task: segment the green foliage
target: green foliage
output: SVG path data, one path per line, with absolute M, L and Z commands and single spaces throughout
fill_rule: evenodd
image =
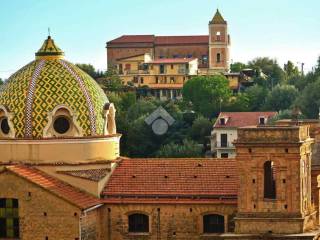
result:
M 222 111 L 235 112 L 242 112 L 249 111 L 249 98 L 247 94 L 245 93 L 240 93 L 230 98 L 228 103 L 223 106 Z
M 281 83 L 284 83 L 286 78 L 285 79 L 285 74 L 284 72 L 278 64 L 277 61 L 266 57 L 262 57 L 260 58 L 256 58 L 248 63 L 248 67 L 253 69 L 261 73 L 261 72 L 267 76 L 265 83 L 265 87 L 266 86 L 270 89 L 271 89 L 275 86 Z M 254 81 L 258 83 L 260 82 L 261 84 L 261 79 L 258 80 L 260 81 Z
M 320 103 L 320 77 L 318 77 L 316 81 L 309 84 L 304 88 L 301 94 L 297 99 L 295 103 L 300 109 L 305 116 L 309 118 L 318 118 Z
M 103 74 L 102 72 L 96 71 L 96 70 L 93 65 L 89 64 L 83 64 L 77 63 L 79 64 L 74 64 L 81 69 L 89 75 L 94 79 L 95 79 L 102 76 Z
M 291 107 L 295 100 L 298 95 L 298 91 L 294 86 L 286 85 L 277 85 L 267 96 L 264 108 L 267 110 L 273 110 L 278 111 L 288 109 Z
M 262 109 L 262 106 L 264 106 L 266 97 L 267 97 L 268 92 L 267 88 L 264 87 L 259 85 L 255 85 L 253 86 L 248 88 L 245 92 L 248 98 L 249 111 L 258 111 Z
M 184 100 L 193 104 L 194 110 L 198 112 L 202 115 L 207 117 L 211 117 L 218 114 L 219 111 L 222 104 L 227 102 L 231 95 L 231 91 L 228 85 L 228 80 L 224 76 L 220 75 L 215 75 L 211 76 L 196 76 L 189 80 L 184 84 L 182 92 Z
M 246 68 L 246 64 L 240 62 L 236 62 L 230 65 L 230 71 L 233 72 L 239 72 Z
M 165 158 L 182 158 L 201 157 L 202 153 L 201 152 L 201 146 L 199 146 L 196 142 L 189 140 L 184 140 L 182 144 L 170 143 L 161 147 L 159 151 L 157 151 L 156 156 L 156 157 Z
M 116 91 L 120 91 L 124 89 L 124 87 L 120 78 L 115 68 L 109 68 L 100 78 L 96 79 L 100 86 L 104 89 L 110 92 Z
M 290 61 L 288 61 L 287 64 L 284 65 L 284 69 L 287 79 L 290 79 L 291 78 L 299 75 L 299 71 L 297 66 L 296 66 Z
M 202 117 L 198 117 L 193 123 L 192 125 L 190 134 L 193 140 L 197 141 L 199 143 L 205 144 L 207 138 L 210 137 L 213 124 L 206 118 Z
M 1 77 L 0 80 L 0 86 L 4 84 L 4 81 Z

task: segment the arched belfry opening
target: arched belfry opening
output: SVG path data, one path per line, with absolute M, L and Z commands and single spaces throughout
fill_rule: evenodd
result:
M 274 162 L 272 161 L 266 161 L 264 164 L 264 198 L 269 199 L 276 199 L 276 188 L 275 171 Z

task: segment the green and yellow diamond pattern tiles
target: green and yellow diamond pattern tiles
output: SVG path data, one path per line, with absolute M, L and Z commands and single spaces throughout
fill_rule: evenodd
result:
M 104 119 L 102 114 L 104 104 L 109 101 L 103 92 L 93 79 L 79 69 L 74 64 L 67 63 L 70 69 L 63 66 L 60 60 L 47 60 L 42 63 L 41 70 L 37 75 L 36 79 L 32 79 L 35 74 L 36 68 L 41 61 L 37 60 L 30 63 L 11 76 L 7 83 L 3 87 L 0 91 L 0 104 L 8 107 L 10 111 L 14 113 L 13 122 L 17 138 L 22 138 L 26 137 L 26 110 L 27 96 L 32 95 L 31 119 L 32 123 L 31 126 L 32 138 L 42 138 L 44 129 L 48 122 L 48 113 L 52 111 L 56 106 L 64 104 L 71 108 L 77 116 L 77 121 L 83 130 L 84 136 L 88 136 L 93 134 L 102 135 Z M 95 133 L 92 133 L 92 129 L 95 129 Z M 30 88 L 32 81 L 34 85 Z M 29 91 L 34 91 L 31 95 Z M 90 106 L 88 103 L 90 100 Z

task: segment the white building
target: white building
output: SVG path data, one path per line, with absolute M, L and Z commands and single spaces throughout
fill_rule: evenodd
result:
M 211 151 L 214 157 L 221 158 L 234 158 L 236 154 L 235 147 L 233 143 L 237 138 L 237 128 L 242 127 L 253 125 L 263 125 L 267 124 L 268 120 L 277 114 L 277 112 L 221 112 L 218 117 L 213 127 L 213 131 L 211 133 Z

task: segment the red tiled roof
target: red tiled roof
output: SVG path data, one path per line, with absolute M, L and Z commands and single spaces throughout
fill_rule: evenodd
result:
M 208 44 L 209 42 L 209 36 L 207 35 L 179 36 L 165 36 L 145 35 L 124 35 L 122 36 L 117 38 L 106 43 L 110 44 L 135 43 L 152 43 L 156 45 L 166 45 L 185 44 Z
M 131 201 L 141 202 L 157 198 L 157 201 L 169 201 L 173 202 L 186 201 L 202 201 L 213 202 L 223 199 L 229 200 L 234 202 L 236 198 L 238 189 L 238 176 L 236 162 L 234 159 L 174 159 L 123 159 L 116 168 L 113 173 L 102 194 L 104 195 L 105 201 L 116 201 L 120 202 Z
M 156 36 L 155 40 L 155 44 L 158 45 L 165 45 L 184 44 L 208 44 L 209 42 L 209 36 L 207 35 L 195 35 L 193 36 Z
M 101 203 L 100 199 L 94 197 L 84 192 L 82 192 L 78 189 L 53 177 L 52 177 L 45 173 L 35 168 L 30 167 L 22 165 L 13 165 L 5 167 L 6 169 L 23 178 L 43 188 L 64 199 L 70 203 L 82 209 L 86 209 L 90 207 L 95 206 Z
M 108 42 L 109 43 L 154 43 L 154 40 L 155 36 L 153 35 L 124 35 Z
M 156 59 L 150 62 L 147 63 L 152 64 L 158 64 L 162 63 L 164 64 L 168 63 L 166 64 L 177 63 L 188 63 L 196 59 L 197 58 L 161 58 L 163 59 L 159 58 L 161 59 Z
M 241 127 L 254 125 L 258 125 L 259 123 L 259 117 L 263 117 L 270 118 L 276 115 L 278 113 L 276 112 L 221 112 L 218 117 L 214 125 L 214 128 L 225 128 L 234 127 L 236 128 Z M 226 117 L 227 121 L 225 125 L 221 125 L 220 122 L 220 118 L 222 117 Z

